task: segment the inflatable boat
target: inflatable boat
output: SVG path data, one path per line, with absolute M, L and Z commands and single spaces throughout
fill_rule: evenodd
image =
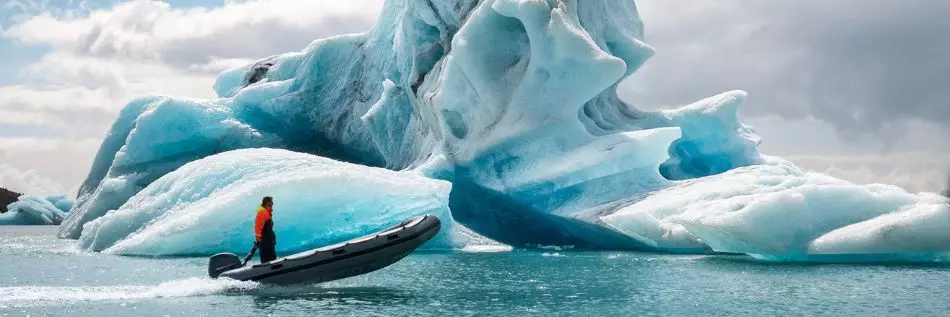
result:
M 388 266 L 398 261 L 432 238 L 439 230 L 441 226 L 440 220 L 432 215 L 421 215 L 409 219 L 393 227 L 372 234 L 336 244 L 322 247 L 281 258 L 265 263 L 247 266 L 234 253 L 219 253 L 210 258 L 208 271 L 211 278 L 224 277 L 244 281 L 255 281 L 272 284 L 319 283 L 365 274 Z

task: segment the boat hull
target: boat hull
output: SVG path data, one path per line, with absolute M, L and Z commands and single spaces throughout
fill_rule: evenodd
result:
M 402 259 L 437 234 L 441 227 L 440 219 L 432 215 L 423 215 L 411 218 L 395 226 L 379 232 L 337 244 L 314 249 L 274 260 L 270 262 L 228 270 L 217 276 L 244 281 L 257 281 L 263 283 L 274 284 L 321 283 L 369 273 L 386 267 Z M 217 255 L 211 259 L 215 262 L 214 258 L 223 256 Z M 209 267 L 209 273 L 214 270 Z

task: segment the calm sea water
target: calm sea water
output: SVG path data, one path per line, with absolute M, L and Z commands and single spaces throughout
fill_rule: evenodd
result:
M 0 316 L 264 316 L 296 316 L 342 315 L 365 316 L 607 316 L 836 315 L 926 315 L 945 316 L 950 314 L 950 265 L 815 265 L 758 263 L 739 256 L 679 256 L 615 252 L 529 251 L 416 253 L 389 268 L 367 275 L 321 285 L 277 287 L 253 283 L 206 279 L 206 258 L 143 258 L 106 255 L 77 251 L 70 241 L 56 240 L 54 227 L 0 227 Z

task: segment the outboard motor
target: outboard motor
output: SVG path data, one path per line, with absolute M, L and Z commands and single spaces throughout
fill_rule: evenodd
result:
M 222 273 L 232 269 L 239 268 L 243 266 L 243 264 L 238 256 L 232 253 L 220 253 L 212 256 L 209 261 L 208 273 L 211 278 L 216 278 Z

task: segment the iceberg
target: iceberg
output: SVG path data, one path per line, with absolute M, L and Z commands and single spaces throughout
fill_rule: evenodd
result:
M 152 96 L 135 99 L 124 107 L 102 143 L 87 177 L 79 189 L 75 206 L 58 233 L 61 238 L 79 239 L 83 225 L 119 207 L 153 181 L 191 161 L 230 150 L 261 147 L 282 148 L 372 166 L 403 169 L 424 157 L 435 147 L 434 136 L 413 113 L 409 96 L 402 88 L 392 88 L 389 92 L 391 107 L 375 106 L 383 90 L 383 79 L 393 77 L 403 88 L 408 80 L 421 82 L 427 68 L 440 56 L 440 46 L 461 22 L 451 21 L 474 4 L 461 1 L 429 2 L 398 0 L 389 2 L 373 31 L 362 34 L 340 36 L 315 41 L 303 51 L 268 57 L 254 64 L 225 71 L 216 80 L 213 88 L 222 98 L 207 100 Z M 363 116 L 371 108 L 376 108 L 375 116 Z M 437 28 L 430 23 L 443 23 L 437 17 L 448 19 Z
M 760 259 L 774 261 L 829 261 L 833 262 L 893 260 L 924 260 L 947 259 L 950 254 L 950 205 L 947 198 L 931 193 L 911 194 L 898 187 L 880 184 L 858 185 L 821 174 L 803 172 L 789 162 L 772 157 L 769 164 L 738 168 L 722 174 L 680 183 L 653 193 L 647 197 L 602 218 L 605 223 L 655 248 L 671 250 L 708 248 L 716 252 L 743 253 Z
M 119 207 L 136 193 L 162 176 L 193 160 L 232 149 L 265 146 L 277 141 L 270 136 L 260 132 L 236 120 L 234 112 L 231 108 L 210 101 L 177 99 L 162 97 L 142 97 L 128 104 L 120 113 L 101 145 L 86 180 L 80 186 L 75 204 L 60 228 L 60 237 L 78 238 L 83 224 L 102 216 L 108 211 Z
M 413 216 L 428 213 L 445 220 L 441 234 L 427 244 L 429 248 L 452 248 L 452 229 L 448 207 L 449 183 L 424 177 L 413 172 L 399 172 L 341 162 L 312 155 L 284 150 L 263 148 L 237 150 L 211 156 L 187 164 L 153 182 L 116 210 L 85 224 L 79 242 L 83 249 L 126 255 L 206 255 L 221 252 L 245 253 L 252 247 L 254 215 L 263 196 L 275 196 L 274 214 L 275 232 L 278 238 L 277 251 L 282 253 L 302 251 L 354 238 L 389 227 Z
M 208 241 L 238 252 L 249 242 L 230 238 L 245 235 L 231 209 L 251 203 L 249 197 L 191 192 L 253 185 L 260 176 L 240 165 L 260 164 L 232 153 L 250 155 L 275 168 L 284 164 L 242 149 L 268 147 L 292 151 L 274 157 L 305 155 L 314 162 L 343 161 L 349 174 L 364 175 L 366 167 L 383 176 L 385 168 L 414 183 L 403 192 L 392 188 L 393 198 L 375 201 L 392 211 L 355 211 L 348 220 L 313 218 L 303 211 L 293 212 L 293 226 L 325 231 L 327 223 L 348 228 L 377 225 L 398 215 L 399 206 L 412 209 L 418 203 L 437 205 L 434 198 L 407 198 L 436 180 L 451 182 L 447 203 L 453 219 L 483 238 L 518 247 L 554 245 L 593 249 L 643 250 L 688 253 L 737 252 L 768 260 L 810 261 L 825 256 L 939 257 L 941 234 L 931 235 L 948 213 L 939 195 L 911 194 L 887 185 L 858 185 L 819 174 L 805 173 L 789 162 L 759 153 L 760 138 L 737 117 L 747 93 L 731 90 L 676 109 L 654 112 L 641 110 L 617 97 L 617 84 L 638 70 L 655 52 L 643 41 L 644 27 L 633 0 L 576 1 L 568 0 L 388 0 L 375 26 L 367 32 L 316 40 L 302 51 L 270 56 L 221 73 L 213 85 L 218 99 L 200 100 L 158 96 L 138 98 L 124 107 L 102 145 L 75 204 L 60 229 L 61 238 L 78 238 L 86 248 L 126 254 L 184 254 L 209 250 L 210 245 L 183 247 L 185 241 Z M 296 187 L 273 181 L 280 194 L 322 210 L 343 200 L 305 201 L 309 189 L 330 179 L 303 180 Z M 319 242 L 298 233 L 288 233 L 287 250 Z M 194 221 L 210 216 L 224 224 L 206 227 Z M 248 178 L 214 176 L 232 170 Z M 355 188 L 370 188 L 371 181 L 362 178 Z M 348 236 L 365 231 L 345 228 Z M 203 173 L 194 166 L 214 166 Z M 338 198 L 362 200 L 355 194 Z
M 75 207 L 60 229 L 60 237 L 80 238 L 83 225 L 117 208 L 156 179 L 193 160 L 234 149 L 260 147 L 282 148 L 364 165 L 399 170 L 413 170 L 457 184 L 450 200 L 457 219 L 491 239 L 514 244 L 568 244 L 610 247 L 636 242 L 598 225 L 589 226 L 586 211 L 670 185 L 664 176 L 677 179 L 722 172 L 733 167 L 758 163 L 757 141 L 734 113 L 746 95 L 740 91 L 728 92 L 678 111 L 644 113 L 619 100 L 615 86 L 635 71 L 654 51 L 642 41 L 642 26 L 632 1 L 567 2 L 561 3 L 505 1 L 445 1 L 389 0 L 374 28 L 366 33 L 319 39 L 302 51 L 268 57 L 254 63 L 223 72 L 214 84 L 220 99 L 196 100 L 167 97 L 142 97 L 127 105 L 109 132 L 79 193 Z
M 41 196 L 21 195 L 17 201 L 6 206 L 6 212 L 0 215 L 0 225 L 58 225 L 62 222 L 74 202 L 64 195 L 50 196 L 43 197 Z

